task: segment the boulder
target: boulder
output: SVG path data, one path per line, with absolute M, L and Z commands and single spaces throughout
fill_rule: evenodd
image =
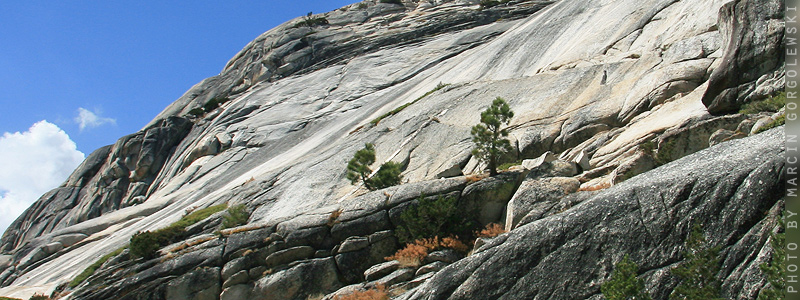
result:
M 402 268 L 404 269 L 399 269 L 380 279 L 374 281 L 375 284 L 382 285 L 388 287 L 392 286 L 399 283 L 405 282 L 412 279 L 414 276 L 416 270 L 408 268 Z
M 333 258 L 319 258 L 300 263 L 287 269 L 276 272 L 258 280 L 255 284 L 253 291 L 247 299 L 258 300 L 285 299 L 306 299 L 311 296 L 330 292 L 340 288 L 344 285 L 338 280 L 338 273 Z
M 390 274 L 400 268 L 401 265 L 399 261 L 395 260 L 391 260 L 386 262 L 375 265 L 371 267 L 364 272 L 364 276 L 367 281 L 371 281 L 376 280 Z
M 506 205 L 513 195 L 522 178 L 523 172 L 517 171 L 511 171 L 502 173 L 497 176 L 484 179 L 468 185 L 462 193 L 459 201 L 460 205 L 468 212 L 477 212 L 477 220 L 482 226 L 490 223 L 497 222 L 503 217 L 503 211 Z
M 315 251 L 312 247 L 308 246 L 298 246 L 278 251 L 266 257 L 265 264 L 268 268 L 271 268 L 290 263 L 296 261 L 311 258 L 314 256 Z
M 569 177 L 550 177 L 550 178 L 527 180 L 522 183 L 508 204 L 505 221 L 505 230 L 511 230 L 516 226 L 524 216 L 533 211 L 547 211 L 565 195 L 576 192 L 580 187 L 580 183 L 577 179 Z
M 221 292 L 220 281 L 219 268 L 198 268 L 179 277 L 169 282 L 166 287 L 165 299 L 172 300 L 213 300 L 218 299 Z
M 370 245 L 369 239 L 365 237 L 349 237 L 343 241 L 338 249 L 338 253 L 350 252 L 363 249 Z
M 449 264 L 440 260 L 438 260 L 420 267 L 416 272 L 415 275 L 417 277 L 421 276 L 421 275 L 433 272 L 436 272 L 447 266 Z
M 455 251 L 451 249 L 444 249 L 442 250 L 434 251 L 428 254 L 428 255 L 425 259 L 425 263 L 442 262 L 449 264 L 455 262 L 463 257 Z
M 557 159 L 553 152 L 548 151 L 535 159 L 527 159 L 522 161 L 522 165 L 524 169 L 530 170 L 539 167 L 545 163 L 549 163 Z
M 745 0 L 736 0 L 725 4 L 719 12 L 719 29 L 724 38 L 723 55 L 721 63 L 710 75 L 708 88 L 701 100 L 711 114 L 718 115 L 737 111 L 744 102 L 761 98 L 778 90 L 762 89 L 756 89 L 756 82 L 764 75 L 768 74 L 781 67 L 784 49 L 783 38 L 785 26 L 782 21 L 784 17 L 784 3 L 776 0 L 765 1 Z M 756 93 L 760 91 L 765 94 Z
M 730 140 L 743 138 L 747 136 L 747 134 L 740 132 L 733 131 L 725 129 L 719 129 L 710 136 L 709 141 L 709 146 L 713 146 L 726 141 Z

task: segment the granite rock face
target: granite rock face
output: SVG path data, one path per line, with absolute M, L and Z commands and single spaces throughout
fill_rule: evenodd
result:
M 626 254 L 639 264 L 647 288 L 654 299 L 666 299 L 677 282 L 667 274 L 669 270 L 682 260 L 681 251 L 686 236 L 694 224 L 700 224 L 710 244 L 721 246 L 722 271 L 716 275 L 723 283 L 722 297 L 730 299 L 755 299 L 757 292 L 767 281 L 758 278 L 758 265 L 766 260 L 767 237 L 777 223 L 776 217 L 784 190 L 784 136 L 782 130 L 771 130 L 765 135 L 738 140 L 708 149 L 648 172 L 598 194 L 565 212 L 529 223 L 516 229 L 495 244 L 440 271 L 428 282 L 400 299 L 601 299 L 599 283 L 610 277 L 615 264 Z
M 486 9 L 473 0 L 403 0 L 401 5 L 369 0 L 331 12 L 294 19 L 259 36 L 229 61 L 220 74 L 195 85 L 141 130 L 93 153 L 62 186 L 44 195 L 8 229 L 1 240 L 0 295 L 27 299 L 33 293 L 63 292 L 73 299 L 161 299 L 171 297 L 239 299 L 270 293 L 286 299 L 303 299 L 362 284 L 366 271 L 402 246 L 394 235 L 402 211 L 421 197 L 451 196 L 477 212 L 476 223 L 511 221 L 512 232 L 485 241 L 476 253 L 442 270 L 417 276 L 406 269 L 388 280 L 398 287 L 419 287 L 403 297 L 461 298 L 502 296 L 496 289 L 477 290 L 481 281 L 506 288 L 509 298 L 532 296 L 597 297 L 598 287 L 625 251 L 648 268 L 648 285 L 661 297 L 675 285 L 664 271 L 678 260 L 679 244 L 689 223 L 713 212 L 725 213 L 734 188 L 755 189 L 740 182 L 763 175 L 773 165 L 752 165 L 772 160 L 778 133 L 749 134 L 769 115 L 719 115 L 775 92 L 783 80 L 781 2 L 774 0 L 618 0 L 511 1 Z M 150 261 L 135 260 L 124 253 L 110 259 L 83 283 L 72 290 L 64 285 L 100 257 L 126 245 L 134 233 L 167 227 L 190 211 L 222 203 L 246 205 L 250 223 L 220 231 L 221 213 L 190 227 L 186 240 L 160 249 L 160 257 Z M 757 279 L 745 283 L 726 278 L 726 291 L 749 299 L 762 283 L 755 262 L 741 260 L 763 245 L 771 218 L 755 218 L 775 205 L 776 197 L 765 197 L 758 207 L 740 207 L 741 213 L 709 222 L 708 233 L 731 224 L 735 231 L 713 236 L 713 242 L 727 246 L 725 275 L 739 272 Z M 479 122 L 481 113 L 497 96 L 506 98 L 515 114 L 508 127 L 514 151 L 502 159 L 523 164 L 486 180 L 482 163 L 472 156 L 471 127 Z M 376 144 L 376 165 L 393 160 L 403 167 L 404 184 L 371 192 L 346 180 L 345 165 L 366 142 Z M 553 279 L 547 272 L 525 273 L 558 262 L 562 251 L 590 265 L 577 271 L 582 264 L 556 265 L 547 271 L 576 272 L 558 289 L 525 289 L 528 284 Z M 656 245 L 645 243 L 638 248 L 623 243 L 626 225 L 636 234 L 665 239 L 664 247 L 648 257 Z M 487 272 L 495 266 L 511 265 L 510 279 L 499 283 Z M 722 174 L 711 162 L 722 157 L 741 163 Z M 720 130 L 740 132 L 742 139 L 712 138 Z M 542 246 L 518 245 L 524 238 L 539 238 Z M 201 276 L 210 279 L 197 285 L 187 284 Z M 572 247 L 590 247 L 576 257 Z M 679 170 L 689 175 L 669 181 Z M 319 281 L 316 291 L 305 281 Z M 723 182 L 712 186 L 709 177 Z M 596 221 L 604 213 L 608 222 Z
M 785 28 L 784 19 L 785 6 L 783 2 L 777 1 L 759 2 L 747 0 L 738 0 L 727 3 L 720 11 L 720 29 L 724 37 L 724 55 L 721 64 L 710 76 L 708 89 L 703 97 L 703 103 L 707 106 L 710 113 L 717 114 L 736 112 L 743 103 L 758 100 L 782 90 L 785 83 L 784 57 L 785 45 L 783 41 Z M 753 28 L 764 28 L 755 32 Z

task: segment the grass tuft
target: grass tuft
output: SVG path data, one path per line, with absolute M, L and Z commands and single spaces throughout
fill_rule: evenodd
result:
M 378 124 L 383 119 L 391 116 L 396 114 L 400 112 L 409 106 L 413 104 L 435 92 L 449 85 L 450 84 L 445 84 L 439 83 L 435 88 L 429 91 L 423 95 L 414 100 L 399 107 L 375 119 L 370 122 L 373 126 Z

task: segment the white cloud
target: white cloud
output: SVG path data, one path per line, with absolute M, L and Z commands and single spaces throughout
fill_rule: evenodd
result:
M 112 118 L 108 118 L 100 117 L 98 111 L 93 112 L 83 108 L 78 108 L 78 116 L 73 120 L 78 123 L 81 131 L 87 128 L 91 128 L 98 127 L 105 124 L 116 124 L 116 120 Z
M 55 125 L 46 121 L 36 122 L 27 132 L 4 133 L 0 140 L 0 230 L 5 231 L 6 227 L 18 217 L 21 213 L 44 193 L 58 186 L 65 181 L 72 172 L 84 160 L 84 154 L 77 150 L 76 145 L 65 132 Z

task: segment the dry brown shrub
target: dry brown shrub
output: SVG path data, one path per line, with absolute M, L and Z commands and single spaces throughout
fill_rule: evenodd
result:
M 604 182 L 599 184 L 585 187 L 581 187 L 578 191 L 595 191 L 605 189 L 610 187 L 612 185 L 611 184 L 607 182 Z
M 441 248 L 447 248 L 455 250 L 457 252 L 462 253 L 466 253 L 469 251 L 469 247 L 466 244 L 459 240 L 457 236 L 454 237 L 450 236 L 452 237 L 447 237 L 443 238 L 440 244 Z
M 482 230 L 478 232 L 476 232 L 476 236 L 483 238 L 488 238 L 495 237 L 503 233 L 507 232 L 502 225 L 501 225 L 497 223 L 490 223 Z
M 334 296 L 333 300 L 389 300 L 390 298 L 389 294 L 384 285 L 377 285 L 377 287 L 373 289 L 369 289 L 364 291 L 355 291 L 352 293 L 344 295 L 340 295 Z
M 219 230 L 219 234 L 223 236 L 228 236 L 232 234 L 250 231 L 260 229 L 265 227 L 265 225 L 261 224 L 257 224 L 255 225 L 247 226 L 243 226 L 225 229 Z
M 420 239 L 408 244 L 404 248 L 397 251 L 393 256 L 385 257 L 386 261 L 393 260 L 398 260 L 401 264 L 402 267 L 418 267 L 431 251 L 433 251 L 444 248 L 452 249 L 460 253 L 467 253 L 469 250 L 469 246 L 459 240 L 457 236 L 452 236 L 441 239 L 437 236 L 432 238 Z
M 331 227 L 340 222 L 337 220 L 342 213 L 342 210 L 340 209 L 337 210 L 332 212 L 331 213 L 327 221 L 327 226 Z
M 428 249 L 424 246 L 413 243 L 408 243 L 405 248 L 398 250 L 394 255 L 384 258 L 388 261 L 393 260 L 398 260 L 402 267 L 415 267 L 419 266 L 428 254 Z
M 474 174 L 466 176 L 467 183 L 473 183 L 481 180 L 487 177 L 487 174 Z

